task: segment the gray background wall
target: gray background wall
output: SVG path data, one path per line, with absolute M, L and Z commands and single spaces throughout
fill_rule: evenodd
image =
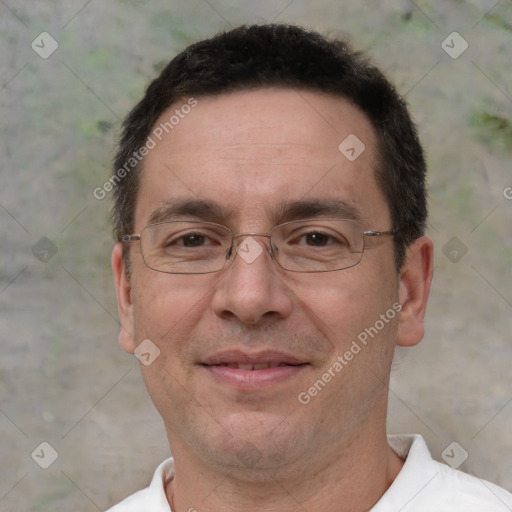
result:
M 508 0 L 365 1 L 287 0 L 233 2 L 228 0 L 154 1 L 42 1 L 4 0 L 0 2 L 0 238 L 0 511 L 99 511 L 147 484 L 157 464 L 170 454 L 162 424 L 143 387 L 136 359 L 122 352 L 117 343 L 117 314 L 109 263 L 112 240 L 108 217 L 109 198 L 97 201 L 91 193 L 105 182 L 121 118 L 140 96 L 151 77 L 187 43 L 243 22 L 296 22 L 332 35 L 350 35 L 354 45 L 370 52 L 408 100 L 428 153 L 431 214 L 429 233 L 436 243 L 436 267 L 424 341 L 416 348 L 398 352 L 390 390 L 389 432 L 421 432 L 436 459 L 454 440 L 470 455 L 460 468 L 512 490 L 512 379 L 510 374 L 512 318 L 512 174 L 510 162 L 512 154 L 512 2 Z M 58 49 L 46 59 L 39 56 L 52 49 L 44 30 L 58 42 Z M 59 456 L 48 469 L 40 468 L 54 453 L 40 442 L 48 442 Z M 464 42 L 449 35 L 456 31 L 467 41 L 468 49 L 455 59 Z M 456 445 L 455 456 L 464 453 Z

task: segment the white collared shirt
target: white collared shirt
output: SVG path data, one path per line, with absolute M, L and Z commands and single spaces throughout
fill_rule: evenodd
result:
M 446 465 L 433 460 L 421 435 L 392 435 L 387 438 L 392 449 L 401 457 L 406 459 L 400 472 L 392 484 L 370 512 L 512 512 L 512 495 L 505 490 L 491 483 L 454 469 Z M 156 470 L 150 486 L 130 496 L 106 512 L 172 512 L 165 494 L 165 483 L 174 476 L 174 460 L 170 458 L 160 464 Z

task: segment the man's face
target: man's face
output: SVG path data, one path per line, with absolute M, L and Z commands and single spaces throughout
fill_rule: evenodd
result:
M 250 263 L 238 253 L 227 268 L 215 274 L 179 275 L 156 272 L 145 266 L 137 243 L 130 247 L 132 274 L 130 282 L 124 280 L 126 300 L 121 312 L 123 347 L 130 353 L 146 338 L 159 348 L 160 356 L 141 370 L 150 394 L 164 420 L 174 454 L 183 453 L 225 470 L 299 465 L 314 458 L 318 451 L 332 446 L 332 453 L 384 420 L 387 395 L 386 385 L 397 333 L 398 318 L 388 319 L 357 353 L 338 371 L 331 369 L 339 356 L 344 356 L 360 333 L 373 326 L 399 299 L 399 279 L 394 265 L 392 237 L 368 243 L 361 262 L 350 269 L 323 273 L 293 273 L 279 267 L 266 250 Z M 172 218 L 218 222 L 237 232 L 269 233 L 273 226 L 287 220 L 279 216 L 283 206 L 295 202 L 336 200 L 344 203 L 360 218 L 365 230 L 391 230 L 390 211 L 375 179 L 377 160 L 376 136 L 367 118 L 348 102 L 330 95 L 270 88 L 197 99 L 197 106 L 158 143 L 145 159 L 135 213 L 135 234 L 148 225 L 153 212 L 183 200 L 216 202 L 226 215 L 204 218 L 200 212 Z M 365 144 L 365 150 L 352 162 L 337 147 L 352 134 Z M 331 379 L 305 404 L 298 400 L 330 369 Z M 288 364 L 274 369 L 246 370 L 232 367 L 248 361 Z M 168 120 L 178 104 L 166 111 L 156 125 Z M 268 248 L 268 238 L 255 237 L 259 244 Z

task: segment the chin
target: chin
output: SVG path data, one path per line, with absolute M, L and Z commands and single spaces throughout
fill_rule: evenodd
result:
M 216 438 L 212 438 L 212 428 L 209 429 L 209 435 L 201 435 L 197 431 L 198 444 L 194 445 L 201 451 L 196 455 L 207 459 L 206 464 L 216 466 L 218 471 L 234 476 L 242 481 L 251 482 L 273 481 L 278 473 L 281 477 L 285 476 L 283 472 L 290 474 L 296 471 L 303 471 L 303 462 L 306 456 L 303 448 L 309 445 L 306 433 L 297 426 L 292 430 L 287 422 L 280 416 L 278 421 L 274 415 L 269 422 L 268 413 L 251 413 L 242 418 L 243 414 L 238 414 L 235 422 L 233 417 L 228 424 L 222 421 L 222 430 L 216 429 Z

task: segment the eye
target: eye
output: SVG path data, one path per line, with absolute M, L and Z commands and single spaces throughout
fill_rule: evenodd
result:
M 315 233 L 309 233 L 302 236 L 306 238 L 306 242 L 308 245 L 319 246 L 325 246 L 329 242 L 330 236 L 323 233 L 317 232 L 313 232 Z
M 197 233 L 193 233 L 182 236 L 177 240 L 182 241 L 183 246 L 188 247 L 195 247 L 203 245 L 207 239 L 203 234 Z
M 348 244 L 344 236 L 340 234 L 329 233 L 318 230 L 312 230 L 310 231 L 296 234 L 290 242 L 295 243 L 299 245 L 311 247 L 326 247 L 335 245 L 338 246 L 347 246 Z
M 192 248 L 203 247 L 207 246 L 218 245 L 222 243 L 221 241 L 212 239 L 211 237 L 204 233 L 200 232 L 191 232 L 183 234 L 175 234 L 168 237 L 163 245 L 165 247 L 177 247 Z

